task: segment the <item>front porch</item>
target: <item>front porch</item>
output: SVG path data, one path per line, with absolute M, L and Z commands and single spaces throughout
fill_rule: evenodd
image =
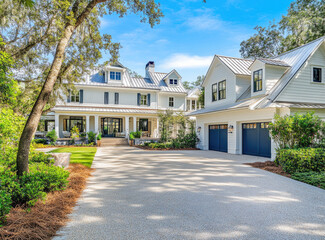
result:
M 132 116 L 110 115 L 100 115 L 80 114 L 76 115 L 67 113 L 55 113 L 54 124 L 54 128 L 57 134 L 59 139 L 66 138 L 70 138 L 70 132 L 73 127 L 76 126 L 78 127 L 80 134 L 85 136 L 87 132 L 101 133 L 102 137 L 121 138 L 128 138 L 130 132 L 141 130 L 143 138 L 159 138 L 159 121 L 157 116 Z

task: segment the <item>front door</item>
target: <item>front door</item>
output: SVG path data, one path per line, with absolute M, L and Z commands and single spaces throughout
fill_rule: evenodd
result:
M 115 137 L 116 133 L 118 133 L 122 131 L 122 119 L 118 118 L 112 118 L 106 117 L 108 118 L 103 118 L 101 119 L 101 123 L 102 133 L 103 137 Z

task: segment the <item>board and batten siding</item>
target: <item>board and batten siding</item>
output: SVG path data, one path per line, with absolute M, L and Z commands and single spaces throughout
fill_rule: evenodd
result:
M 235 102 L 237 98 L 236 93 L 236 77 L 234 73 L 227 67 L 223 64 L 218 61 L 216 66 L 214 67 L 213 68 L 205 81 L 205 107 L 207 107 L 223 105 Z M 212 85 L 219 82 L 225 80 L 226 80 L 226 99 L 218 100 L 213 102 L 212 99 Z
M 312 103 L 316 103 L 325 104 L 325 42 L 319 48 L 303 66 L 289 83 L 279 95 L 276 100 L 279 101 L 289 102 Z M 322 83 L 313 83 L 312 80 L 313 73 L 312 72 L 313 67 L 322 67 Z

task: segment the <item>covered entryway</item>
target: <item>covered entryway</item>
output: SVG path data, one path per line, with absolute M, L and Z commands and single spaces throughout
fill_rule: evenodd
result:
M 220 125 L 210 125 L 209 128 L 209 150 L 212 150 L 224 152 L 228 152 L 228 125 L 226 124 L 222 124 Z
M 105 117 L 101 119 L 101 123 L 102 135 L 104 137 L 116 137 L 116 134 L 122 132 L 122 124 L 123 126 L 122 120 L 121 118 L 117 118 Z
M 243 139 L 242 137 L 243 143 L 243 154 L 258 156 L 267 157 L 271 157 L 271 139 L 269 135 L 269 132 L 268 127 L 269 123 L 244 123 L 243 126 Z

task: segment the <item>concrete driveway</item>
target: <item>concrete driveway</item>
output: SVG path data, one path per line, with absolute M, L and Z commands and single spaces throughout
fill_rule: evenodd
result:
M 268 160 L 263 158 L 233 155 L 210 151 L 146 151 L 129 147 L 107 147 L 98 149 L 93 166 L 96 170 L 90 179 L 88 186 L 79 202 L 75 212 L 71 215 L 72 221 L 60 232 L 61 236 L 54 239 L 140 239 L 270 239 L 274 240 L 287 239 L 325 239 L 325 191 L 315 187 L 302 183 L 265 171 L 253 168 L 241 163 Z

